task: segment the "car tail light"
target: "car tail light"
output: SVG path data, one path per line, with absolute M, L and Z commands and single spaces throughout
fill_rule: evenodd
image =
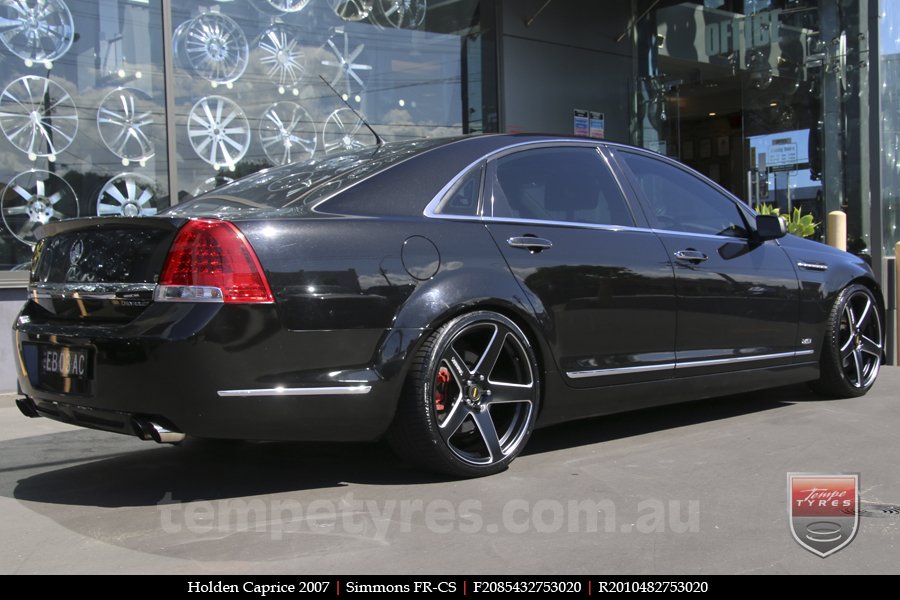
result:
M 246 238 L 233 224 L 226 221 L 207 219 L 189 220 L 179 231 L 168 253 L 158 284 L 155 297 L 159 301 L 216 302 L 235 303 L 273 303 L 273 295 L 256 255 Z

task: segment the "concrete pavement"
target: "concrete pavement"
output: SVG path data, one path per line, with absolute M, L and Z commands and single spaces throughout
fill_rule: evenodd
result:
M 403 466 L 381 444 L 191 443 L 173 448 L 21 416 L 7 395 L 0 402 L 0 573 L 432 573 L 436 574 L 523 573 L 638 573 L 655 574 L 768 573 L 900 573 L 900 441 L 900 368 L 886 366 L 869 396 L 850 400 L 821 400 L 801 386 L 660 408 L 563 425 L 536 432 L 526 451 L 505 474 L 473 481 L 446 481 Z M 863 512 L 855 541 L 825 560 L 802 549 L 790 536 L 786 511 L 786 473 L 790 471 L 859 472 Z

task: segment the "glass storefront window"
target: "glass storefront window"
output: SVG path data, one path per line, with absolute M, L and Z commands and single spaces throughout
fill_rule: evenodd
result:
M 165 128 L 162 19 L 160 0 L 5 0 L 0 3 L 2 65 L 0 69 L 0 197 L 0 270 L 27 269 L 37 226 L 65 218 L 105 215 L 149 215 L 169 205 Z
M 823 239 L 826 213 L 839 208 L 847 212 L 851 251 L 866 251 L 870 243 L 868 225 L 870 202 L 866 172 L 868 129 L 865 121 L 866 83 L 867 18 L 860 2 L 827 3 L 816 0 L 662 0 L 636 28 L 635 35 L 638 66 L 632 142 L 683 161 L 713 179 L 753 206 L 769 203 L 784 212 L 799 208 L 820 223 L 817 238 Z
M 435 2 L 428 0 L 7 0 L 0 0 L 0 215 L 0 272 L 28 268 L 36 228 L 45 222 L 98 215 L 151 216 L 177 202 L 266 167 L 310 159 L 319 160 L 376 142 L 354 112 L 358 110 L 387 142 L 497 130 L 496 88 L 491 10 L 482 10 L 485 0 Z
M 882 84 L 880 92 L 881 104 L 880 132 L 881 138 L 881 190 L 884 249 L 885 256 L 893 256 L 895 243 L 900 242 L 900 84 L 900 13 L 896 9 L 896 3 L 890 0 L 881 0 L 880 5 L 880 27 L 879 44 L 880 80 Z

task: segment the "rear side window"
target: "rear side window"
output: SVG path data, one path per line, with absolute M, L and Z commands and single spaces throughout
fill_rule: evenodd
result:
M 493 217 L 548 221 L 629 226 L 635 224 L 622 192 L 604 160 L 595 148 L 558 147 L 526 150 L 500 158 L 496 162 L 491 177 L 491 196 L 485 198 L 485 215 Z
M 649 205 L 651 223 L 656 229 L 734 237 L 746 237 L 748 232 L 745 220 L 735 202 L 698 177 L 682 169 L 657 159 L 629 152 L 620 152 L 621 156 L 635 178 Z
M 472 169 L 462 177 L 446 196 L 442 199 L 435 209 L 436 214 L 464 216 L 476 216 L 478 202 L 482 184 L 482 166 Z

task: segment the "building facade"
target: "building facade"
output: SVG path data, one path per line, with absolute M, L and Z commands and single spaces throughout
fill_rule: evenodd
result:
M 263 168 L 321 156 L 375 141 L 347 104 L 363 114 L 385 140 L 499 131 L 580 134 L 634 144 L 677 158 L 714 179 L 747 202 L 812 213 L 823 238 L 825 214 L 840 208 L 848 214 L 848 248 L 867 257 L 887 291 L 892 285 L 890 260 L 898 235 L 900 166 L 900 0 L 178 0 L 0 0 L 0 318 L 9 326 L 22 300 L 36 227 L 51 220 L 98 215 L 149 216 L 222 183 Z M 0 390 L 14 387 L 11 342 L 0 337 Z

